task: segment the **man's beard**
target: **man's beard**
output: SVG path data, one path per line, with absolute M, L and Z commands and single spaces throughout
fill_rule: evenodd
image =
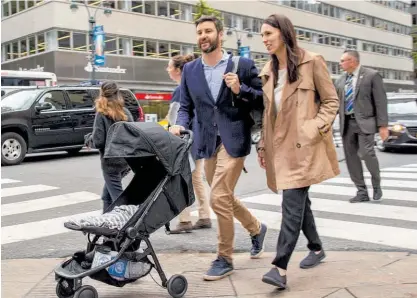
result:
M 210 44 L 210 46 L 205 49 L 206 50 L 201 49 L 201 42 L 198 44 L 200 45 L 198 45 L 201 51 L 207 54 L 212 52 L 217 49 L 219 42 L 218 36 L 216 39 L 211 42 L 209 39 L 207 40 Z M 205 43 L 204 41 L 203 43 Z

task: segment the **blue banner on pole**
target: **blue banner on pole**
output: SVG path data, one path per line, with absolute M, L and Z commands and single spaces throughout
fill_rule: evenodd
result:
M 99 26 L 95 26 L 93 30 L 93 34 L 95 50 L 94 64 L 98 66 L 104 66 L 105 64 L 105 53 L 104 55 L 105 47 L 105 35 L 103 26 Z
M 239 49 L 239 53 L 241 57 L 250 58 L 250 47 L 248 46 L 241 46 Z

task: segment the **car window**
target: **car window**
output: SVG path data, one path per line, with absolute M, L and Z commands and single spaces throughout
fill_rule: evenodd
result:
M 53 108 L 46 111 L 57 110 L 66 110 L 67 108 L 65 99 L 64 94 L 62 91 L 51 91 L 44 94 L 39 101 L 38 104 L 42 104 L 48 102 L 52 104 Z
M 417 100 L 413 98 L 408 99 L 394 100 L 388 101 L 388 113 L 391 114 L 395 114 L 399 115 L 410 114 L 416 115 L 417 113 Z
M 125 90 L 120 90 L 120 92 L 122 96 L 126 107 L 131 106 L 138 106 L 137 100 L 136 99 L 129 91 Z
M 92 93 L 88 90 L 82 89 L 84 90 L 67 90 L 67 93 L 70 99 L 71 108 L 74 109 L 92 108 L 94 105 L 94 100 L 92 96 Z

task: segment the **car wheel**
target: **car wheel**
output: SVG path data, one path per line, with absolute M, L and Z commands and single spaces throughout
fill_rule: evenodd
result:
M 16 165 L 20 164 L 23 160 L 27 152 L 27 145 L 25 141 L 21 135 L 17 133 L 13 132 L 8 132 L 3 134 L 2 135 L 1 140 L 2 148 L 1 165 L 7 166 Z

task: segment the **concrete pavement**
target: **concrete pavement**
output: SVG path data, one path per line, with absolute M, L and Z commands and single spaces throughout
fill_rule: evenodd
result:
M 295 298 L 301 297 L 306 298 L 326 297 L 331 298 L 417 298 L 417 255 L 404 252 L 333 252 L 328 251 L 327 257 L 321 265 L 309 270 L 302 270 L 297 265 L 307 252 L 295 252 L 291 260 L 288 273 L 288 290 L 282 291 L 261 282 L 262 275 L 268 271 L 274 254 L 266 252 L 260 260 L 250 260 L 247 253 L 235 254 L 235 272 L 231 276 L 217 282 L 206 282 L 202 280 L 202 276 L 214 258 L 215 254 L 200 254 L 180 253 L 162 254 L 158 255 L 162 265 L 168 277 L 172 275 L 181 273 L 185 275 L 189 284 L 187 294 L 183 297 L 242 297 L 261 298 L 272 297 Z M 25 297 L 36 298 L 56 297 L 53 269 L 62 259 L 23 259 L 19 260 L 2 260 L 2 297 L 11 298 Z M 100 297 L 115 298 L 121 297 L 125 298 L 144 297 L 155 298 L 170 297 L 166 289 L 159 287 L 149 275 L 137 282 L 122 288 L 111 287 L 86 278 L 82 283 L 93 285 L 98 291 Z M 150 273 L 156 281 L 160 283 L 159 275 L 154 270 Z

